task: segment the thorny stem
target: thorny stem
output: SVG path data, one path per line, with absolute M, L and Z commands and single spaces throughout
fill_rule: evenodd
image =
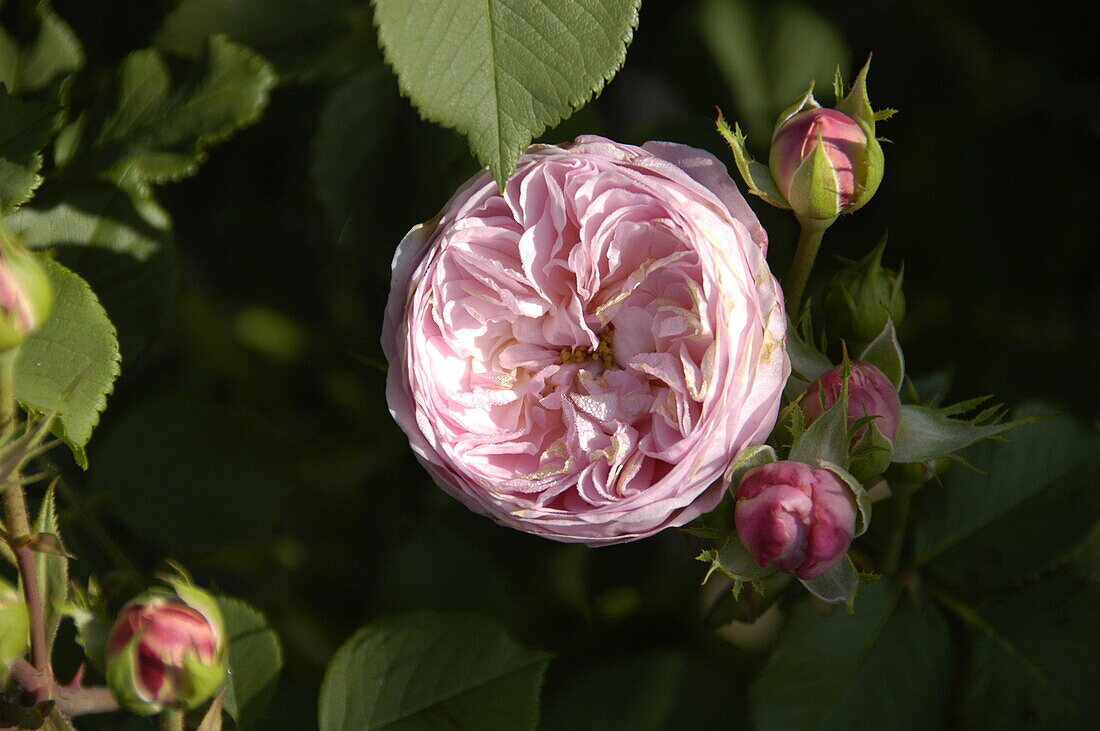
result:
M 11 668 L 12 675 L 24 689 L 37 695 L 40 690 L 45 689 L 47 693 L 56 703 L 56 708 L 68 717 L 119 710 L 119 705 L 108 688 L 103 686 L 83 687 L 76 683 L 63 686 L 58 684 L 49 676 L 40 672 L 24 659 L 18 659 Z
M 804 219 L 799 217 L 800 233 L 793 261 L 785 282 L 786 310 L 793 321 L 797 321 L 803 295 L 825 231 L 835 220 Z

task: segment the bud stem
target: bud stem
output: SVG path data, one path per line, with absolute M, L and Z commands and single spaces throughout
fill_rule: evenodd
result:
M 184 712 L 176 708 L 169 708 L 160 714 L 160 729 L 163 731 L 183 731 L 184 727 Z
M 800 225 L 800 233 L 793 261 L 785 282 L 786 309 L 793 322 L 797 321 L 805 288 L 814 263 L 825 231 L 836 219 L 811 219 L 798 217 Z

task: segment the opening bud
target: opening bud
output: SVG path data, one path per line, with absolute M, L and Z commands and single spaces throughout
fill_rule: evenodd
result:
M 224 624 L 215 600 L 207 593 L 182 581 L 172 583 L 172 591 L 152 590 L 132 600 L 120 612 L 107 640 L 107 681 L 117 700 L 128 709 L 141 715 L 153 715 L 169 707 L 191 709 L 210 698 L 222 685 L 226 676 L 226 645 Z
M 9 236 L 4 230 L 0 228 L 0 352 L 6 351 L 21 344 L 27 336 L 37 330 L 49 315 L 52 303 L 52 290 L 47 274 L 35 255 Z
M 808 580 L 816 578 L 827 572 L 846 554 L 855 533 L 858 507 L 852 488 L 841 476 L 826 468 L 816 469 L 800 462 L 780 461 L 754 468 L 746 473 L 736 491 L 735 522 L 739 537 L 759 565 L 793 573 L 800 579 Z

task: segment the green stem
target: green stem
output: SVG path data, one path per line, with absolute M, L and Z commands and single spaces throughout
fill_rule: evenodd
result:
M 903 487 L 896 492 L 897 498 L 895 509 L 894 518 L 887 541 L 882 567 L 883 574 L 887 576 L 893 575 L 898 569 L 904 546 L 904 542 L 912 498 L 915 490 L 909 487 Z
M 160 727 L 161 731 L 184 731 L 184 714 L 183 710 L 176 708 L 169 708 L 160 714 Z
M 15 427 L 15 389 L 14 382 L 17 348 L 12 348 L 0 354 L 0 432 L 5 438 L 5 443 Z
M 820 246 L 824 233 L 836 219 L 819 220 L 799 218 L 800 232 L 794 258 L 785 283 L 786 309 L 792 321 L 797 321 L 804 292 Z

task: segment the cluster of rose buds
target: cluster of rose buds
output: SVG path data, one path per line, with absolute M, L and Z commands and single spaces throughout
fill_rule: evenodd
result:
M 173 581 L 172 591 L 152 590 L 130 601 L 120 612 L 108 638 L 107 647 L 107 681 L 116 699 L 128 709 L 141 715 L 153 715 L 169 708 L 192 709 L 208 699 L 222 686 L 226 677 L 226 642 L 224 624 L 216 601 L 204 591 L 182 581 Z

